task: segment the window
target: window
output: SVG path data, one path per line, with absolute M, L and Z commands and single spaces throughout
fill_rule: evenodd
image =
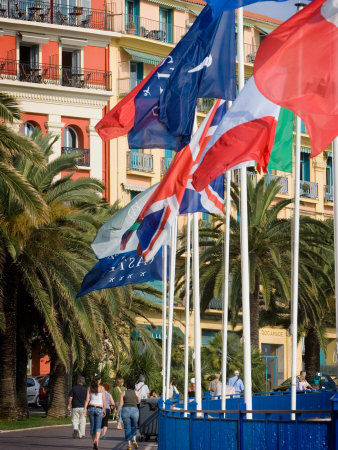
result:
M 35 128 L 35 126 L 30 122 L 28 121 L 24 123 L 23 124 L 21 128 L 21 135 L 27 136 L 30 137 L 32 135 Z
M 68 49 L 70 50 L 62 50 L 62 84 L 66 86 L 74 86 L 78 87 L 82 84 L 84 74 L 82 73 L 81 62 L 81 50 L 74 50 Z
M 326 184 L 327 186 L 331 186 L 333 185 L 332 174 L 332 157 L 328 156 L 327 158 L 326 173 Z
M 300 180 L 303 181 L 310 181 L 310 172 L 309 157 L 309 153 L 301 152 L 300 169 Z
M 130 30 L 134 28 L 137 35 L 139 34 L 139 4 L 138 0 L 127 0 L 125 4 L 125 22 L 127 30 L 127 32 L 131 32 Z
M 202 215 L 202 219 L 205 223 L 206 226 L 208 226 L 210 221 L 210 217 L 208 213 L 204 213 L 203 211 Z
M 303 121 L 301 121 L 301 133 L 307 133 L 305 125 Z
M 130 194 L 130 201 L 131 201 L 141 192 L 137 191 L 132 191 L 131 189 Z
M 159 40 L 166 42 L 172 43 L 172 9 L 160 8 L 159 11 L 159 22 L 160 29 Z
M 39 72 L 40 71 L 39 66 L 39 45 L 20 45 L 19 52 L 20 80 L 24 81 L 33 82 L 41 82 L 41 76 Z
M 69 126 L 65 128 L 63 134 L 63 147 L 74 148 L 78 148 L 78 136 L 76 131 L 71 127 Z
M 214 330 L 202 329 L 202 346 L 210 344 L 214 338 L 217 332 L 217 330 Z
M 134 89 L 143 79 L 143 63 L 139 62 L 130 61 L 130 90 Z

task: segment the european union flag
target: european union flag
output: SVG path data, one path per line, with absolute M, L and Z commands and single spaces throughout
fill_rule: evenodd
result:
M 164 148 L 178 151 L 190 143 L 197 98 L 221 98 L 231 100 L 235 99 L 236 91 L 235 24 L 234 11 L 229 11 L 222 14 L 218 18 L 213 18 L 210 7 L 206 6 L 196 20 L 188 32 L 181 40 L 135 97 L 135 117 L 134 126 L 128 134 L 129 148 Z
M 131 284 L 142 283 L 157 280 L 162 280 L 162 251 L 159 251 L 153 259 L 146 263 L 136 250 L 128 252 L 116 254 L 102 259 L 87 273 L 82 283 L 80 291 L 77 295 L 77 297 L 83 296 L 93 291 L 98 290 Z

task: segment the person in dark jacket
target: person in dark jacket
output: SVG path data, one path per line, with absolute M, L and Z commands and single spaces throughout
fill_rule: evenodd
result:
M 79 376 L 77 381 L 77 385 L 72 387 L 69 393 L 67 410 L 71 412 L 71 416 L 73 428 L 73 438 L 83 438 L 85 435 L 85 431 L 86 419 L 84 415 L 84 407 L 86 398 L 87 388 L 84 386 L 85 382 L 85 377 Z

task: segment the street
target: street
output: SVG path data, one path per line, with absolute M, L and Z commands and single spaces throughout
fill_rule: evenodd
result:
M 82 439 L 72 439 L 72 426 L 61 426 L 41 428 L 37 428 L 28 430 L 4 432 L 0 432 L 0 448 L 17 450 L 26 449 L 73 449 L 84 450 L 93 448 L 92 441 L 89 436 L 89 424 L 86 427 L 86 437 Z M 124 434 L 123 430 L 116 430 L 116 422 L 111 422 L 109 426 L 106 440 L 99 439 L 99 449 L 122 450 L 126 450 L 127 446 L 124 440 Z M 151 441 L 149 442 L 139 442 L 139 450 L 153 450 L 157 449 L 157 442 Z

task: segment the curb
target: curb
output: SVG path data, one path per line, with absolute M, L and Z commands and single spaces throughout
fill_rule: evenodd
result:
M 25 431 L 42 429 L 58 427 L 67 427 L 72 426 L 71 422 L 70 424 L 56 425 L 50 425 L 38 427 L 34 427 L 18 429 L 8 430 L 0 430 L 0 434 L 5 433 L 16 432 Z

